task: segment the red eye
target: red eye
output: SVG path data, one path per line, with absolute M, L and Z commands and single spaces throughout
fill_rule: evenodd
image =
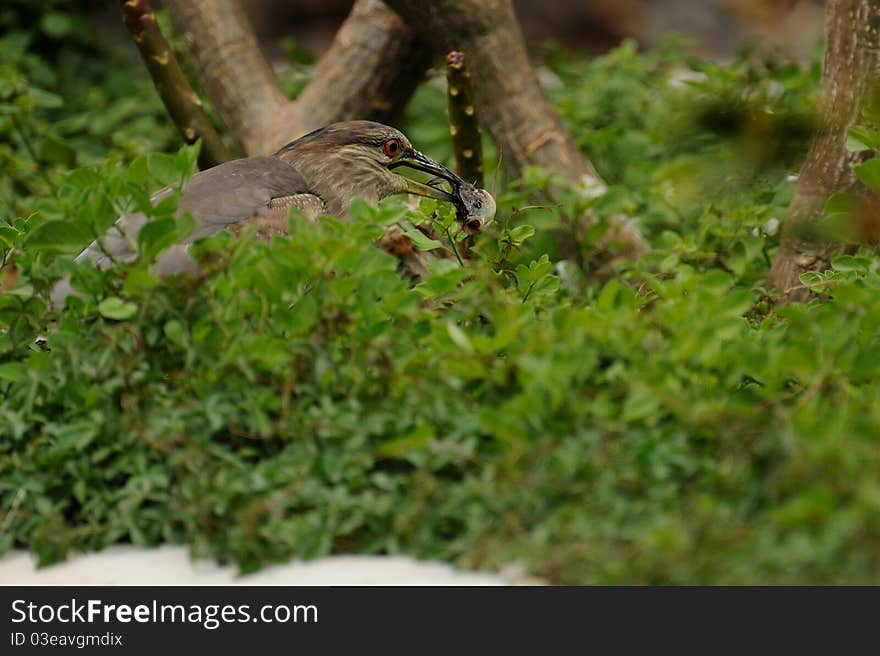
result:
M 401 145 L 399 139 L 388 139 L 384 144 L 383 149 L 386 156 L 390 157 L 394 157 L 399 153 L 401 149 Z

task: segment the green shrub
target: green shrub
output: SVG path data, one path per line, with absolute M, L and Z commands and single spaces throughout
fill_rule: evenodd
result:
M 355 221 L 310 224 L 291 217 L 291 238 L 262 243 L 222 233 L 199 243 L 200 278 L 157 279 L 148 268 L 157 251 L 184 228 L 169 220 L 175 200 L 151 210 L 144 199 L 161 184 L 185 184 L 195 153 L 147 154 L 154 125 L 129 126 L 133 150 L 103 141 L 102 165 L 72 170 L 63 161 L 47 172 L 58 192 L 32 181 L 15 187 L 9 207 L 21 207 L 0 229 L 4 266 L 0 279 L 0 551 L 27 546 L 45 563 L 121 541 L 142 545 L 175 542 L 248 571 L 273 561 L 338 552 L 405 553 L 487 568 L 518 560 L 551 581 L 574 583 L 877 583 L 880 528 L 878 368 L 878 259 L 872 250 L 837 259 L 822 281 L 827 298 L 771 314 L 762 287 L 792 183 L 805 142 L 795 126 L 783 148 L 748 157 L 751 117 L 769 106 L 782 125 L 801 125 L 815 95 L 815 73 L 745 60 L 729 68 L 695 65 L 704 76 L 688 85 L 666 83 L 688 64 L 674 49 L 640 54 L 628 46 L 591 62 L 556 53 L 547 64 L 562 83 L 551 95 L 609 184 L 604 194 L 569 192 L 558 207 L 527 208 L 529 194 L 547 182 L 539 170 L 498 188 L 499 217 L 464 268 L 453 257 L 439 258 L 423 281 L 407 281 L 374 242 L 388 223 L 450 218 L 431 202 L 414 212 L 395 202 L 355 207 Z M 617 264 L 601 278 L 557 257 L 552 237 L 563 216 L 588 206 L 604 219 L 622 211 L 638 217 L 655 250 L 634 262 Z M 69 256 L 132 207 L 154 216 L 138 262 L 105 272 L 71 264 Z M 443 95 L 428 85 L 420 91 L 405 127 L 421 147 L 442 157 Z M 740 98 L 736 128 L 723 133 L 713 121 L 698 120 L 703 102 L 718 97 Z M 69 299 L 64 311 L 47 310 L 47 290 L 65 272 L 83 296 Z M 46 113 L 49 132 L 63 120 Z

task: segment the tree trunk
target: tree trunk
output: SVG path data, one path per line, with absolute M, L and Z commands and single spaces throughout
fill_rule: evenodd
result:
M 312 81 L 297 100 L 306 132 L 337 121 L 368 118 L 389 124 L 399 117 L 419 83 L 423 81 L 432 61 L 432 54 L 417 41 L 413 33 L 400 17 L 390 10 L 379 0 L 358 0 L 337 33 L 329 50 L 318 62 Z M 282 125 L 278 134 L 285 134 Z
M 168 0 L 165 4 L 170 13 L 175 29 L 182 37 L 195 63 L 198 75 L 208 97 L 240 149 L 247 154 L 257 154 L 264 151 L 266 126 L 272 124 L 279 115 L 286 113 L 288 103 L 250 27 L 246 17 L 237 0 Z
M 462 51 L 467 58 L 473 81 L 479 115 L 501 151 L 505 164 L 513 177 L 519 177 L 527 165 L 543 166 L 556 175 L 575 180 L 586 177 L 593 181 L 598 176 L 592 166 L 581 153 L 542 91 L 529 61 L 524 40 L 510 0 L 385 0 L 437 52 Z
M 880 3 L 876 0 L 829 0 L 826 9 L 826 48 L 824 57 L 820 103 L 820 128 L 809 149 L 783 228 L 780 245 L 773 262 L 768 279 L 769 285 L 779 293 L 782 302 L 807 300 L 809 292 L 798 280 L 805 271 L 821 271 L 829 267 L 833 245 L 804 239 L 804 228 L 821 217 L 824 204 L 832 194 L 852 189 L 857 183 L 852 167 L 861 155 L 847 151 L 845 144 L 849 127 L 857 121 L 870 84 L 880 71 Z
M 462 51 L 467 58 L 473 81 L 478 116 L 496 143 L 507 169 L 513 177 L 520 177 L 527 166 L 542 166 L 553 175 L 570 181 L 575 185 L 595 186 L 600 177 L 579 149 L 541 89 L 530 62 L 520 27 L 510 0 L 384 0 L 437 52 Z M 593 216 L 571 217 L 574 224 L 560 236 L 560 248 L 566 256 L 580 260 L 578 240 L 581 233 L 596 221 Z M 631 251 L 644 250 L 644 240 L 631 222 L 623 220 L 612 226 L 608 240 L 622 244 Z
M 386 122 L 402 108 L 422 77 L 430 62 L 403 21 L 378 0 L 357 0 L 350 15 L 339 31 L 331 47 L 318 63 L 313 81 L 294 103 L 285 97 L 269 64 L 262 52 L 238 0 L 165 0 L 175 28 L 183 37 L 193 59 L 207 95 L 243 153 L 250 155 L 271 152 L 290 140 L 322 125 L 352 118 L 369 118 Z

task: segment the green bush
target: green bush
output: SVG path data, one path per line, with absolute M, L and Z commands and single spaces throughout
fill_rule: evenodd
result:
M 872 250 L 838 258 L 820 281 L 825 298 L 772 313 L 762 287 L 803 149 L 817 74 L 748 57 L 728 68 L 692 63 L 671 48 L 640 54 L 628 45 L 594 62 L 552 52 L 547 74 L 559 78 L 552 99 L 607 181 L 607 190 L 571 190 L 558 206 L 527 209 L 528 198 L 548 181 L 540 171 L 498 187 L 499 217 L 464 268 L 452 256 L 439 260 L 421 282 L 401 277 L 394 258 L 372 246 L 385 225 L 450 215 L 430 202 L 413 211 L 396 202 L 356 206 L 352 223 L 326 219 L 316 226 L 291 217 L 291 238 L 262 243 L 222 233 L 200 242 L 201 277 L 158 279 L 148 269 L 157 252 L 186 228 L 170 220 L 175 200 L 149 209 L 148 192 L 164 184 L 183 185 L 195 162 L 193 149 L 153 155 L 156 124 L 128 124 L 125 143 L 90 138 L 103 163 L 73 170 L 74 162 L 37 163 L 16 140 L 2 166 L 31 171 L 3 192 L 9 211 L 0 231 L 4 267 L 0 279 L 0 551 L 27 546 L 45 563 L 121 541 L 147 546 L 171 541 L 248 571 L 270 562 L 337 552 L 404 553 L 490 568 L 517 561 L 551 581 L 569 583 L 869 583 L 879 582 L 880 497 L 878 452 L 880 353 L 879 260 Z M 582 262 L 560 261 L 552 236 L 566 216 L 589 207 L 605 220 L 622 211 L 638 218 L 654 250 L 637 261 L 595 267 L 588 257 L 606 222 L 584 239 Z M 69 260 L 122 211 L 145 208 L 153 218 L 137 263 L 102 272 Z M 421 89 L 404 124 L 416 144 L 447 158 L 442 92 L 429 84 Z M 34 134 L 63 134 L 64 110 L 77 104 L 48 79 L 43 87 L 63 103 L 34 113 Z M 83 294 L 60 311 L 47 309 L 48 289 L 65 272 Z M 754 126 L 772 115 L 786 141 L 755 152 Z M 128 102 L 130 91 L 104 85 L 99 66 L 91 82 L 109 95 L 106 112 Z M 6 64 L 30 92 L 36 82 L 21 58 Z M 719 126 L 717 99 L 727 99 L 735 111 Z M 143 102 L 150 89 L 126 68 Z M 44 173 L 57 191 L 34 180 Z

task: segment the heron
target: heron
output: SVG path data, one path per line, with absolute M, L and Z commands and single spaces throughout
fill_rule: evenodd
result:
M 473 188 L 446 167 L 415 149 L 409 139 L 398 129 L 372 121 L 356 120 L 331 124 L 293 140 L 271 155 L 259 155 L 233 160 L 195 174 L 182 193 L 177 208 L 177 214 L 189 213 L 195 221 L 195 228 L 184 240 L 164 251 L 157 259 L 153 269 L 159 276 L 180 273 L 195 275 L 199 267 L 189 252 L 191 243 L 224 229 L 236 232 L 251 228 L 261 237 L 287 233 L 289 210 L 296 209 L 312 221 L 327 213 L 346 220 L 352 200 L 359 197 L 372 205 L 393 194 L 412 194 L 455 204 L 457 208 L 482 220 L 494 214 L 494 202 L 488 192 L 473 193 Z M 77 256 L 76 262 L 92 261 L 97 268 L 108 268 L 119 262 L 133 262 L 137 257 L 137 235 L 148 219 L 143 213 L 124 215 L 101 237 L 97 239 Z M 66 276 L 54 288 L 51 296 L 52 304 L 59 307 L 73 290 Z M 426 184 L 400 174 L 402 167 L 429 173 L 433 178 Z M 175 192 L 170 186 L 151 195 L 151 203 L 156 204 Z M 444 182 L 449 183 L 450 192 L 438 187 Z

